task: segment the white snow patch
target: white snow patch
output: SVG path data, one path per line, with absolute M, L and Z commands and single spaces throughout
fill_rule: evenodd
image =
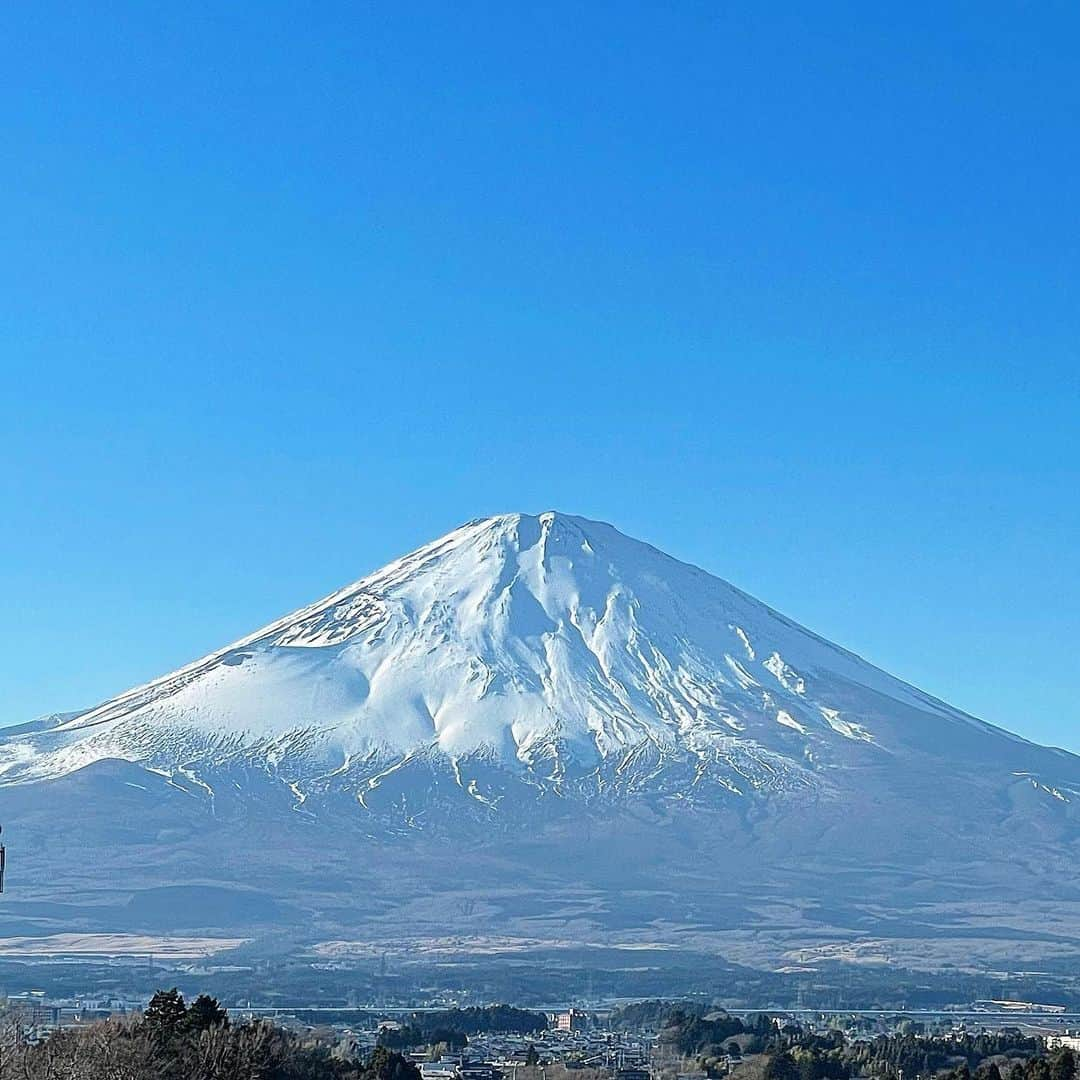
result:
M 804 735 L 808 734 L 806 728 L 796 720 L 786 711 L 781 709 L 777 711 L 776 719 L 779 724 L 793 729 Z
M 770 671 L 781 685 L 785 689 L 800 695 L 805 694 L 805 683 L 803 678 L 783 660 L 779 653 L 774 651 L 761 665 Z
M 731 627 L 739 638 L 745 649 L 747 654 L 747 658 L 751 661 L 755 660 L 756 656 L 754 649 L 745 631 L 739 626 L 732 624 Z
M 856 741 L 874 742 L 874 738 L 871 732 L 861 725 L 855 722 L 842 719 L 838 711 L 830 708 L 819 707 L 820 713 L 832 729 L 846 738 Z
M 740 662 L 726 653 L 724 658 L 728 666 L 733 673 L 740 686 L 745 690 L 753 686 L 759 685 L 756 681 L 743 666 Z

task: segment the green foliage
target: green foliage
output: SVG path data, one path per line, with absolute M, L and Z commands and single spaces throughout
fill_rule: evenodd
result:
M 380 1029 L 378 1036 L 378 1045 L 393 1050 L 411 1049 L 429 1044 L 429 1040 L 422 1029 L 414 1024 L 406 1024 L 399 1028 L 387 1027 Z
M 204 1031 L 220 1025 L 228 1025 L 228 1015 L 226 1010 L 221 1007 L 217 999 L 205 994 L 200 994 L 188 1008 L 184 1023 L 188 1030 L 197 1031 Z
M 450 1051 L 460 1050 L 468 1045 L 468 1036 L 462 1031 L 441 1025 L 429 1026 L 418 1023 L 408 1023 L 399 1028 L 383 1028 L 378 1034 L 378 1045 L 394 1050 L 407 1050 L 425 1046 L 429 1047 L 443 1045 Z
M 183 997 L 175 987 L 167 991 L 158 990 L 153 996 L 143 1014 L 142 1024 L 147 1033 L 158 1043 L 168 1043 L 184 1030 L 187 1013 L 187 1007 Z
M 419 1069 L 399 1053 L 393 1051 L 384 1046 L 377 1046 L 360 1076 L 364 1080 L 420 1080 L 421 1075 Z
M 667 1017 L 665 1025 L 659 1033 L 660 1042 L 673 1046 L 684 1055 L 697 1055 L 716 1056 L 724 1052 L 723 1045 L 734 1036 L 746 1033 L 747 1029 L 742 1021 L 725 1013 L 711 1014 L 709 1020 L 697 1012 L 687 1013 L 681 1009 L 677 1009 Z M 773 1030 L 771 1024 L 767 1021 L 769 1031 Z
M 764 1025 L 755 1019 L 753 1039 L 759 1039 L 768 1055 L 763 1080 L 844 1080 L 862 1076 L 895 1080 L 901 1073 L 908 1078 L 937 1076 L 938 1080 L 994 1080 L 1002 1080 L 1002 1071 L 997 1062 L 1016 1058 L 1007 1071 L 1008 1080 L 1077 1080 L 1075 1056 L 1060 1050 L 1048 1057 L 1042 1054 L 1042 1042 L 1013 1029 L 956 1036 L 926 1037 L 904 1027 L 896 1034 L 847 1044 L 839 1032 L 817 1035 L 785 1029 L 766 1035 Z
M 391 1050 L 404 1050 L 443 1045 L 450 1051 L 460 1050 L 467 1046 L 469 1036 L 482 1032 L 530 1034 L 544 1030 L 547 1026 L 547 1018 L 545 1014 L 502 1005 L 433 1011 L 418 1011 L 411 1014 L 408 1021 L 400 1028 L 386 1028 L 379 1032 L 378 1045 Z
M 798 1071 L 799 1080 L 846 1080 L 851 1074 L 850 1068 L 844 1059 L 844 1049 L 841 1039 L 814 1039 L 808 1047 L 800 1046 L 794 1053 Z
M 491 1006 L 460 1008 L 428 1012 L 414 1012 L 410 1018 L 410 1023 L 418 1027 L 427 1035 L 438 1030 L 455 1032 L 468 1036 L 483 1032 L 529 1034 L 544 1030 L 547 1026 L 547 1018 L 545 1014 L 501 1004 Z
M 198 996 L 189 1007 L 176 987 L 166 991 L 160 990 L 154 994 L 142 1016 L 141 1029 L 157 1044 L 167 1044 L 186 1033 L 207 1031 L 215 1027 L 228 1025 L 228 1015 L 216 999 L 204 994 Z
M 613 1030 L 626 1030 L 657 1029 L 666 1025 L 673 1014 L 677 1012 L 685 1016 L 696 1015 L 703 1015 L 707 1010 L 698 1003 L 676 1002 L 655 999 L 627 1004 L 613 1010 L 608 1020 L 608 1026 Z
M 766 1060 L 763 1076 L 763 1080 L 800 1080 L 800 1071 L 791 1054 L 786 1051 L 779 1051 L 769 1055 Z
M 468 1045 L 468 1036 L 463 1032 L 443 1027 L 431 1028 L 427 1033 L 427 1040 L 430 1045 L 445 1045 L 450 1051 L 459 1051 Z

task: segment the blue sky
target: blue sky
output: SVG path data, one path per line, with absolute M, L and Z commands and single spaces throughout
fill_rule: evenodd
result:
M 1029 736 L 1080 750 L 1076 685 L 1080 639 L 1080 254 L 1077 215 L 1080 14 L 1073 5 L 694 4 L 421 4 L 24 6 L 3 13 L 0 314 L 0 724 L 92 703 L 208 651 L 477 515 L 554 508 L 602 519 L 727 578 L 820 632 L 955 704 Z

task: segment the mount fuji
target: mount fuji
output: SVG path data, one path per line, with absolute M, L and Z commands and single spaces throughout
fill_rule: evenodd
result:
M 1021 739 L 953 708 L 812 633 L 723 581 L 599 523 L 563 514 L 506 515 L 473 521 L 359 581 L 171 674 L 82 712 L 49 717 L 0 733 L 0 803 L 24 922 L 43 901 L 67 905 L 38 930 L 241 930 L 250 937 L 286 931 L 310 948 L 335 951 L 393 937 L 414 942 L 500 940 L 506 948 L 592 938 L 624 948 L 691 946 L 700 952 L 779 967 L 841 957 L 1001 966 L 1022 955 L 1065 964 L 1080 955 L 1073 863 L 1079 850 L 1080 758 Z

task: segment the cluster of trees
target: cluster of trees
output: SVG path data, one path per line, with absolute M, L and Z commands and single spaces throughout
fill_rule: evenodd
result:
M 443 1027 L 434 1027 L 425 1029 L 416 1024 L 410 1023 L 398 1028 L 384 1028 L 380 1030 L 378 1038 L 379 1045 L 395 1050 L 409 1050 L 429 1046 L 435 1050 L 443 1049 L 447 1052 L 459 1051 L 468 1045 L 468 1036 L 463 1032 Z
M 844 1080 L 864 1076 L 890 1078 L 936 1077 L 940 1080 L 1078 1080 L 1076 1056 L 1067 1047 L 1046 1053 L 1040 1040 L 1013 1029 L 958 1037 L 929 1037 L 912 1034 L 880 1037 L 847 1045 L 839 1033 L 821 1036 L 803 1034 L 792 1036 L 779 1031 L 766 1058 L 762 1080 Z
M 545 1030 L 548 1022 L 546 1014 L 502 1004 L 413 1013 L 410 1018 L 411 1022 L 425 1031 L 435 1027 L 457 1031 L 467 1035 L 474 1035 L 482 1032 L 529 1034 Z
M 701 1010 L 687 1011 L 680 1007 L 668 1015 L 659 1033 L 660 1042 L 669 1045 L 685 1056 L 712 1058 L 722 1054 L 757 1053 L 767 1049 L 777 1037 L 777 1031 L 771 1019 L 766 1014 L 760 1014 L 745 1022 L 720 1010 L 702 1014 Z
M 638 1002 L 632 1002 L 614 1009 L 608 1019 L 608 1025 L 613 1030 L 639 1031 L 643 1029 L 659 1029 L 669 1024 L 674 1013 L 678 1012 L 687 1016 L 704 1014 L 707 1010 L 697 1002 L 673 1002 L 669 1000 L 652 999 Z
M 303 1042 L 298 1037 L 265 1021 L 233 1024 L 214 999 L 202 996 L 189 1006 L 176 990 L 156 993 L 144 1015 L 133 1021 L 106 1021 L 83 1028 L 59 1031 L 32 1047 L 10 1033 L 0 1040 L 0 1080 L 273 1080 L 420 1080 L 419 1070 L 405 1058 L 385 1047 L 378 1047 L 364 1063 Z
M 1022 1061 L 1013 1061 L 1004 1068 L 994 1061 L 980 1063 L 973 1072 L 967 1063 L 963 1063 L 943 1075 L 943 1080 L 985 1080 L 1075 1080 L 1077 1073 L 1077 1057 L 1070 1048 L 1059 1048 L 1048 1054 L 1033 1056 Z
M 797 1026 L 778 1027 L 770 1016 L 762 1014 L 743 1020 L 705 1006 L 652 1002 L 637 1003 L 618 1011 L 614 1020 L 621 1025 L 657 1026 L 660 1043 L 676 1053 L 695 1060 L 711 1074 L 722 1056 L 765 1055 L 737 1071 L 757 1080 L 851 1080 L 856 1077 L 878 1077 L 888 1080 L 936 1077 L 940 1080 L 1078 1080 L 1075 1055 L 1066 1048 L 1047 1053 L 1041 1040 L 1013 1029 L 956 1036 L 925 1036 L 914 1023 L 901 1033 L 848 1043 L 839 1031 L 814 1035 Z
M 379 1044 L 393 1050 L 407 1050 L 430 1046 L 434 1052 L 452 1052 L 464 1048 L 468 1043 L 469 1036 L 484 1032 L 530 1034 L 544 1030 L 547 1026 L 546 1014 L 515 1008 L 506 1004 L 480 1007 L 457 1008 L 446 1010 L 413 1012 L 400 1028 L 387 1028 L 380 1032 Z
M 880 1037 L 850 1046 L 848 1056 L 860 1073 L 891 1074 L 901 1070 L 909 1077 L 931 1074 L 963 1064 L 971 1071 L 992 1058 L 1031 1058 L 1042 1050 L 1041 1040 L 1025 1035 L 1017 1029 L 1004 1029 L 999 1031 L 951 1037 L 928 1037 L 911 1034 Z

